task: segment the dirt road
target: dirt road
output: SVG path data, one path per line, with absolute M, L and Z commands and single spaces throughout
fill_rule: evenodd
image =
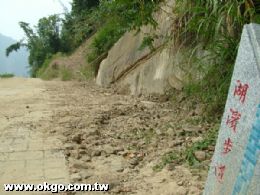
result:
M 3 184 L 12 183 L 28 183 L 39 184 L 45 181 L 52 183 L 68 182 L 69 180 L 68 170 L 66 166 L 66 161 L 63 154 L 62 143 L 57 137 L 50 137 L 46 134 L 44 132 L 46 125 L 49 121 L 52 114 L 52 104 L 54 104 L 47 92 L 47 89 L 41 80 L 35 79 L 23 79 L 14 78 L 10 79 L 1 79 L 0 82 L 0 163 L 0 181 L 1 189 L 0 194 L 6 194 L 3 191 Z
M 162 98 L 152 99 L 134 97 L 115 94 L 112 89 L 100 89 L 91 82 L 81 83 L 74 82 L 44 81 L 37 79 L 10 78 L 12 79 L 0 79 L 0 186 L 4 183 L 41 183 L 45 181 L 52 183 L 65 183 L 69 182 L 84 183 L 109 183 L 111 189 L 108 194 L 150 194 L 159 195 L 198 194 L 202 192 L 207 170 L 194 171 L 184 164 L 180 163 L 172 151 L 177 151 L 193 140 L 200 139 L 199 134 L 195 132 L 188 138 L 178 133 L 183 130 L 183 117 L 178 109 Z M 77 194 L 91 194 L 84 192 Z M 0 194 L 5 194 L 1 190 Z

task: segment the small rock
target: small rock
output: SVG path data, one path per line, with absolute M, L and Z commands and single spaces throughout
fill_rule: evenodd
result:
M 128 154 L 129 156 L 129 152 L 127 151 L 123 151 L 118 153 L 120 154 L 120 155 L 126 158 L 129 158 Z
M 175 146 L 179 146 L 183 144 L 183 141 L 181 140 L 177 140 L 173 141 L 172 145 Z
M 137 155 L 133 152 L 126 152 L 128 158 L 129 157 L 131 159 L 135 158 L 136 156 Z
M 105 145 L 104 147 L 104 151 L 105 153 L 111 155 L 109 154 L 114 154 L 114 148 L 108 145 Z
M 51 130 L 50 133 L 52 134 L 56 133 L 56 130 Z
M 194 143 L 197 142 L 199 142 L 203 141 L 203 138 L 201 137 L 195 137 L 190 140 Z
M 81 172 L 80 174 L 82 178 L 83 179 L 87 179 L 91 177 L 93 175 L 88 172 Z
M 156 104 L 156 103 L 149 101 L 141 101 L 141 102 L 145 107 L 149 109 L 153 108 Z
M 72 141 L 77 143 L 81 143 L 82 139 L 81 140 L 82 135 L 81 134 L 77 134 L 72 137 Z
M 110 186 L 110 190 L 114 189 L 113 190 L 120 185 L 120 182 L 115 181 L 113 182 L 109 182 L 110 184 L 109 188 Z
M 164 135 L 164 133 L 159 129 L 157 129 L 155 130 L 156 134 L 160 136 L 160 135 Z
M 179 181 L 178 180 L 177 185 L 182 186 L 184 185 L 184 182 L 183 181 Z
M 163 178 L 158 182 L 160 183 L 164 183 L 168 180 L 164 178 Z
M 141 152 L 136 155 L 136 156 L 140 161 L 143 160 L 143 159 L 146 154 L 142 152 Z
M 173 128 L 171 127 L 170 126 L 167 130 L 167 134 L 172 135 L 175 133 Z
M 213 146 L 209 146 L 208 149 L 210 151 L 214 151 L 215 149 L 215 147 Z
M 70 150 L 69 153 L 70 151 L 70 156 L 75 158 L 78 159 L 79 159 L 80 155 L 77 150 Z
M 91 157 L 84 155 L 86 156 L 84 156 L 80 159 L 85 162 L 91 162 Z
M 188 189 L 184 188 L 185 187 L 181 186 L 176 190 L 176 193 L 175 191 L 176 195 L 187 195 L 188 193 Z
M 99 140 L 95 141 L 91 144 L 94 146 L 98 146 L 101 145 L 101 144 Z
M 68 157 L 71 155 L 70 151 L 66 151 L 68 150 L 64 151 L 64 155 Z
M 137 158 L 134 158 L 130 159 L 129 164 L 132 166 L 130 167 L 134 167 L 138 165 L 139 164 L 139 160 Z
M 118 154 L 119 152 L 123 152 L 124 150 L 124 148 L 122 147 L 118 147 L 114 149 L 113 154 Z
M 203 105 L 197 105 L 194 111 L 196 115 L 200 115 L 204 112 L 205 106 Z
M 77 182 L 82 180 L 82 178 L 80 174 L 79 173 L 75 173 L 70 176 L 70 177 L 72 181 L 73 182 Z
M 79 149 L 83 149 L 83 150 L 87 149 L 86 145 L 81 144 L 79 147 Z
M 64 146 L 65 149 L 68 150 L 73 150 L 75 147 L 75 145 L 70 143 L 66 143 Z
M 172 163 L 168 164 L 167 164 L 165 168 L 167 169 L 165 170 L 172 171 L 175 169 L 175 165 Z
M 81 160 L 76 160 L 72 162 L 72 167 L 76 169 L 89 169 L 89 166 L 86 164 L 87 163 Z
M 119 172 L 123 172 L 124 170 L 124 168 L 122 168 L 115 171 Z
M 96 150 L 92 152 L 91 156 L 95 157 L 96 156 L 101 156 L 101 151 L 97 150 Z
M 206 153 L 203 151 L 196 151 L 194 154 L 196 159 L 201 162 L 202 161 L 206 160 Z
M 159 102 L 164 102 L 169 101 L 169 97 L 165 95 L 162 95 L 158 98 Z
M 200 126 L 193 126 L 187 125 L 183 125 L 182 128 L 185 133 L 191 133 L 198 132 L 202 129 L 201 128 Z
M 89 136 L 87 137 L 92 136 L 99 136 L 100 134 L 100 132 L 96 129 L 88 129 L 86 132 L 86 136 Z
M 87 155 L 87 151 L 85 150 L 81 150 L 83 149 L 79 150 L 79 154 L 85 155 L 86 153 Z
M 73 168 L 71 168 L 70 171 L 70 173 L 78 173 L 78 170 Z

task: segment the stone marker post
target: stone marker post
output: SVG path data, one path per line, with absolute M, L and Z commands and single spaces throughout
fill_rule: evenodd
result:
M 236 61 L 230 87 L 225 109 L 212 162 L 210 168 L 204 192 L 204 195 L 260 195 L 260 124 L 260 25 L 254 24 L 249 24 L 244 27 Z

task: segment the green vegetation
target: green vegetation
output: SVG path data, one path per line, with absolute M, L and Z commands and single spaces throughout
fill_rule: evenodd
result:
M 185 88 L 185 90 L 190 97 L 198 99 L 197 101 L 208 105 L 207 110 L 204 115 L 206 120 L 211 120 L 220 117 L 222 113 L 226 99 L 231 76 L 242 31 L 244 24 L 251 22 L 257 22 L 257 10 L 254 6 L 254 2 L 250 0 L 236 0 L 216 1 L 217 0 L 201 1 L 177 0 L 177 4 L 176 11 L 178 15 L 177 26 L 175 34 L 177 35 L 177 41 L 181 43 L 182 45 L 194 48 L 190 53 L 191 59 L 196 58 L 192 55 L 202 49 L 208 51 L 208 55 L 205 56 L 207 63 L 203 62 L 204 58 L 197 59 L 200 66 L 199 68 L 204 76 L 204 78 L 198 81 L 191 81 Z
M 8 73 L 3 73 L 5 74 L 0 74 L 0 78 L 10 78 L 14 77 L 14 74 Z
M 30 51 L 29 61 L 32 78 L 40 75 L 38 71 L 42 72 L 41 68 L 47 66 L 46 64 L 52 56 L 59 52 L 66 53 L 71 53 L 85 41 L 89 37 L 96 33 L 95 38 L 90 48 L 92 52 L 87 56 L 88 60 L 94 67 L 96 73 L 101 59 L 121 36 L 127 31 L 134 29 L 139 29 L 142 25 L 150 23 L 155 27 L 157 23 L 152 19 L 152 14 L 160 0 L 118 0 L 114 1 L 106 0 L 101 1 L 85 0 L 73 0 L 72 5 L 72 10 L 69 14 L 65 8 L 65 18 L 63 19 L 56 15 L 54 15 L 40 19 L 34 31 L 27 22 L 22 22 L 19 23 L 25 34 L 26 38 L 10 46 L 6 50 L 7 57 L 12 51 L 16 51 L 22 47 L 26 47 Z M 51 73 L 48 77 L 55 76 L 55 73 Z M 64 73 L 65 77 L 69 75 Z
M 81 67 L 79 72 L 80 76 L 79 78 L 82 78 L 84 80 L 88 80 L 92 78 L 94 78 L 95 74 L 94 76 L 94 71 L 92 66 L 83 66 Z
M 61 80 L 63 81 L 67 81 L 71 80 L 73 76 L 72 71 L 64 67 L 61 69 L 60 75 L 61 73 Z
M 214 124 L 208 132 L 202 136 L 202 140 L 186 146 L 180 151 L 168 153 L 162 156 L 161 162 L 153 168 L 156 170 L 160 170 L 168 164 L 172 163 L 176 160 L 184 162 L 191 166 L 195 166 L 201 163 L 195 157 L 195 151 L 204 151 L 215 145 L 219 128 L 220 120 L 225 104 L 231 77 L 243 26 L 247 23 L 252 22 L 260 22 L 259 17 L 259 8 L 255 7 L 254 1 L 248 0 L 226 0 L 225 2 L 212 0 L 208 1 L 200 1 L 178 0 L 176 10 L 178 14 L 177 26 L 175 34 L 176 40 L 182 46 L 196 49 L 190 49 L 190 52 L 187 63 L 192 60 L 191 68 L 198 68 L 204 76 L 203 79 L 192 79 L 185 87 L 184 91 L 190 101 L 199 102 L 206 105 L 205 111 L 201 118 L 202 121 Z M 195 54 L 202 49 L 208 51 L 208 55 L 199 59 L 196 58 Z M 192 121 L 187 121 L 188 124 Z
M 161 162 L 153 167 L 153 170 L 156 171 L 161 171 L 166 165 L 171 163 L 180 159 L 180 157 L 178 153 L 176 152 L 169 152 L 165 154 L 162 157 Z
M 149 35 L 145 37 L 144 38 L 141 45 L 140 44 L 139 50 L 142 50 L 147 47 L 152 51 L 156 50 L 155 49 L 153 45 L 154 39 L 157 38 L 150 35 Z
M 65 14 L 65 18 L 63 21 L 63 26 L 61 32 L 61 39 L 66 52 L 71 52 L 75 50 L 82 43 L 88 38 L 95 33 L 98 27 L 97 24 L 96 12 L 97 8 L 99 5 L 99 1 L 87 0 L 73 0 L 72 3 L 72 9 L 71 13 L 67 13 Z
M 182 158 L 191 166 L 192 166 L 199 162 L 195 157 L 194 152 L 195 154 L 195 151 L 203 150 L 207 150 L 210 146 L 215 146 L 217 138 L 217 133 L 219 129 L 219 125 L 215 125 L 212 129 L 205 134 L 202 141 L 199 141 L 194 143 L 190 146 L 184 149 L 186 150 L 182 151 Z M 218 124 L 220 123 L 215 123 Z
M 47 59 L 46 58 L 43 64 L 39 69 L 36 74 L 36 77 L 40 78 L 44 80 L 50 80 L 58 77 L 59 75 L 59 67 L 54 64 L 53 67 L 51 67 L 49 66 L 51 62 L 58 58 L 63 56 L 63 54 L 59 52 Z
M 156 9 L 156 5 L 160 2 L 159 0 L 155 1 L 147 0 L 132 0 L 134 1 L 126 0 L 118 0 L 116 1 L 101 1 L 101 2 L 98 8 L 95 12 L 97 20 L 101 23 L 96 26 L 100 26 L 95 36 L 95 38 L 92 44 L 92 52 L 88 56 L 88 62 L 93 62 L 99 58 L 100 56 L 105 55 L 108 51 L 121 36 L 126 32 L 134 29 L 139 30 L 141 26 L 148 23 L 156 27 L 156 23 L 152 16 L 153 11 Z M 95 64 L 94 64 L 96 73 L 98 68 L 99 63 Z
M 16 51 L 22 47 L 26 47 L 30 52 L 29 59 L 30 69 L 32 77 L 36 77 L 38 71 L 44 64 L 45 60 L 49 58 L 56 53 L 63 50 L 62 47 L 60 37 L 60 24 L 61 20 L 57 15 L 53 15 L 46 18 L 40 19 L 37 26 L 35 31 L 30 27 L 28 23 L 22 22 L 19 23 L 24 32 L 26 36 L 26 40 L 22 40 L 16 43 L 9 46 L 6 50 L 7 57 L 12 51 Z

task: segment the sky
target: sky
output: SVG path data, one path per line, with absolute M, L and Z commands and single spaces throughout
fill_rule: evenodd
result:
M 70 10 L 70 4 L 72 0 L 1 0 L 0 9 L 0 33 L 16 40 L 21 40 L 24 36 L 24 34 L 18 23 L 21 21 L 29 23 L 31 27 L 35 26 L 40 18 L 48 16 L 54 14 L 64 13 L 63 6 L 58 2 L 60 1 Z

